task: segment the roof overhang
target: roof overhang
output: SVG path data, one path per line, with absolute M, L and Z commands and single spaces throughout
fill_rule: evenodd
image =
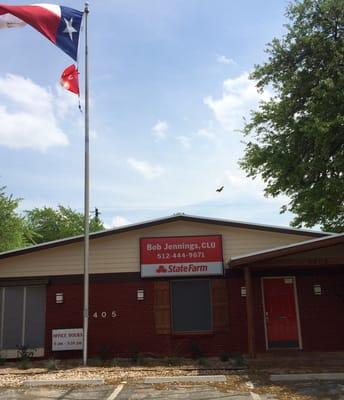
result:
M 288 245 L 267 250 L 231 258 L 228 263 L 228 267 L 235 269 L 248 266 L 253 267 L 260 267 L 261 263 L 271 261 L 285 256 L 289 256 L 307 252 L 318 249 L 322 249 L 340 244 L 344 244 L 344 234 L 334 234 L 330 236 L 309 240 L 295 244 Z M 344 253 L 343 255 L 343 261 L 344 259 Z

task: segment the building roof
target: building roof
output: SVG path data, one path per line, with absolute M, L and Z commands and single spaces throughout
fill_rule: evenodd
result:
M 178 213 L 170 216 L 146 221 L 127 225 L 117 228 L 109 229 L 92 233 L 90 235 L 90 240 L 131 231 L 178 221 L 182 221 L 209 224 L 255 230 L 282 233 L 287 234 L 307 236 L 312 236 L 317 238 L 332 235 L 331 233 L 301 229 L 261 224 L 257 224 L 230 220 L 204 217 L 184 214 L 185 213 Z M 4 252 L 0 253 L 0 259 L 30 253 L 41 250 L 70 244 L 83 241 L 84 235 L 80 235 L 72 237 L 40 244 L 24 248 Z
M 234 257 L 228 262 L 228 266 L 232 268 L 240 267 L 245 266 L 280 257 L 287 256 L 300 253 L 323 248 L 340 244 L 344 244 L 344 234 L 332 234 L 332 235 L 305 241 L 294 244 L 287 245 L 271 249 Z

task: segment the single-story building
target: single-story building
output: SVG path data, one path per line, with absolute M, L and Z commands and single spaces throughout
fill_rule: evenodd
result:
M 302 351 L 344 351 L 344 235 L 281 227 L 177 214 L 169 217 L 90 234 L 90 270 L 89 355 L 130 356 L 136 352 L 158 355 L 220 355 L 224 353 L 254 353 L 287 349 Z M 37 357 L 81 357 L 83 313 L 83 235 L 12 251 L 0 253 L 0 350 L 3 357 L 16 357 L 20 346 L 32 348 Z

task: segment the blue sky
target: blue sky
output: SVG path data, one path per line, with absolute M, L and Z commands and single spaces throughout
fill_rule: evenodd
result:
M 266 60 L 265 45 L 275 36 L 280 37 L 284 30 L 286 0 L 205 1 L 197 0 L 114 0 L 94 1 L 90 0 L 91 111 L 91 208 L 98 207 L 108 227 L 169 215 L 176 212 L 287 226 L 293 216 L 289 214 L 279 215 L 279 208 L 288 198 L 268 199 L 263 196 L 263 185 L 259 180 L 251 181 L 238 166 L 238 159 L 243 155 L 242 134 L 243 119 L 261 98 L 247 77 L 254 65 Z M 83 211 L 83 117 L 78 109 L 75 96 L 62 90 L 57 84 L 62 71 L 73 61 L 30 27 L 19 29 L 2 29 L 0 35 L 0 184 L 16 197 L 22 197 L 21 209 L 62 204 Z M 61 4 L 79 9 L 83 8 L 82 1 L 66 1 Z M 225 190 L 217 194 L 216 188 L 223 185 Z M 10 4 L 24 4 L 22 0 Z M 84 68 L 80 64 L 82 80 Z

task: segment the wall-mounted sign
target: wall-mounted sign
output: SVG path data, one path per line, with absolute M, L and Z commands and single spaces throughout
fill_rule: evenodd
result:
M 52 330 L 52 351 L 57 351 L 78 350 L 83 350 L 83 330 L 81 327 L 76 329 L 60 329 Z
M 164 278 L 174 276 L 191 276 L 214 275 L 223 275 L 222 239 L 220 235 L 211 235 L 207 236 L 190 236 L 168 237 L 141 238 L 140 243 L 140 253 L 141 275 L 142 278 L 155 277 Z

